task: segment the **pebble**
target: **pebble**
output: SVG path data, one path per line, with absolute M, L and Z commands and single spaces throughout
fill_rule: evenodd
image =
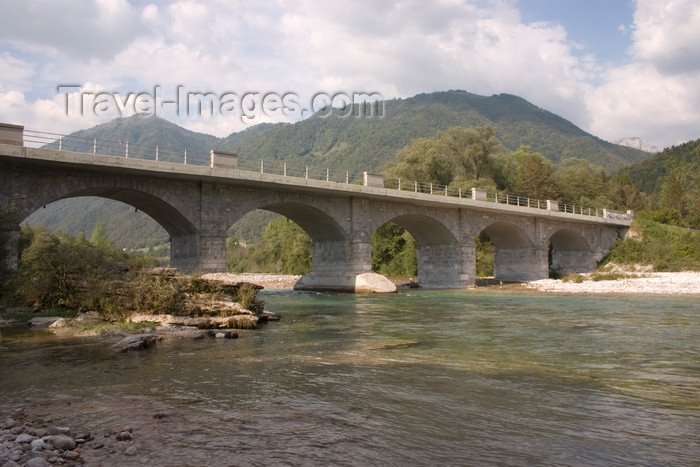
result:
M 76 447 L 76 443 L 74 439 L 69 436 L 63 435 L 55 435 L 57 436 L 52 436 L 48 438 L 48 442 L 56 449 L 63 450 L 71 450 Z
M 64 455 L 64 458 L 70 460 L 76 460 L 80 458 L 80 454 L 78 452 L 74 451 L 70 450 L 72 451 L 66 451 Z
M 32 435 L 25 433 L 21 433 L 20 435 L 19 433 L 15 439 L 15 443 L 29 443 L 35 439 Z
M 47 460 L 42 457 L 36 457 L 27 461 L 25 464 L 26 467 L 48 467 L 52 465 L 47 461 Z
M 133 436 L 131 432 L 127 431 L 123 431 L 115 438 L 119 441 L 126 441 L 133 440 Z
M 45 449 L 46 445 L 42 439 L 35 439 L 30 442 L 30 450 L 33 451 L 41 451 Z
M 73 450 L 77 444 L 76 440 L 68 434 L 72 431 L 67 427 L 58 427 L 46 426 L 51 422 L 40 419 L 26 420 L 27 416 L 21 408 L 14 412 L 12 417 L 5 418 L 0 424 L 0 467 L 17 467 L 21 466 L 36 467 L 45 467 L 55 465 L 65 465 L 69 466 L 82 465 L 84 462 L 79 452 Z M 89 433 L 82 433 L 83 441 L 91 438 Z

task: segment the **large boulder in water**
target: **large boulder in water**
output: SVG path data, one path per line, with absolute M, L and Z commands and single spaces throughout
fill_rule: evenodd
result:
M 156 341 L 156 337 L 152 334 L 134 334 L 126 337 L 112 346 L 113 350 L 117 352 L 127 352 L 133 350 L 145 349 L 154 345 Z

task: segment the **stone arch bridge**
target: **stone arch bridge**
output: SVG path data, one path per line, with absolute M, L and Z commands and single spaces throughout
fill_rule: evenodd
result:
M 607 210 L 600 217 L 558 211 L 556 203 L 548 202 L 546 207 L 524 207 L 487 201 L 484 193 L 474 189 L 468 198 L 383 188 L 381 177 L 365 174 L 364 186 L 239 170 L 235 155 L 212 152 L 210 165 L 206 166 L 27 147 L 15 139 L 0 136 L 0 210 L 13 205 L 18 212 L 18 222 L 9 228 L 10 267 L 16 267 L 19 223 L 37 209 L 57 200 L 81 196 L 97 196 L 124 202 L 148 214 L 169 232 L 171 240 L 171 266 L 187 272 L 224 272 L 226 268 L 226 243 L 228 227 L 255 208 L 276 212 L 296 222 L 312 238 L 312 272 L 299 279 L 295 289 L 365 292 L 394 290 L 392 283 L 371 271 L 371 235 L 383 224 L 391 220 L 407 229 L 417 241 L 418 284 L 432 288 L 462 288 L 474 285 L 476 278 L 476 237 L 484 231 L 493 242 L 495 279 L 505 281 L 528 281 L 547 278 L 551 269 L 561 273 L 591 271 L 629 226 L 631 215 Z

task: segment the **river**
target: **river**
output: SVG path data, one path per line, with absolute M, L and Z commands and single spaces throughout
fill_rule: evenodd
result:
M 283 319 L 243 333 L 238 340 L 169 340 L 141 353 L 115 354 L 100 339 L 55 337 L 46 333 L 4 329 L 0 349 L 0 417 L 20 406 L 79 431 L 90 431 L 105 447 L 83 451 L 88 465 L 345 465 L 349 466 L 468 465 L 529 465 L 644 466 L 697 465 L 700 457 L 700 304 L 698 298 L 579 296 L 463 291 L 411 291 L 389 295 L 318 294 L 286 291 L 265 292 L 266 309 L 281 314 Z M 138 454 L 128 458 L 113 434 L 130 427 Z

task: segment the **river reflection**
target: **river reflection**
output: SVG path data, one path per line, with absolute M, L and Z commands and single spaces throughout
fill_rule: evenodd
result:
M 58 420 L 96 432 L 133 428 L 138 457 L 94 451 L 93 461 L 110 465 L 697 465 L 700 427 L 700 308 L 696 298 L 636 298 L 412 291 L 400 294 L 363 296 L 283 292 L 266 292 L 267 309 L 282 314 L 282 320 L 242 334 L 239 340 L 162 341 L 155 349 L 135 354 L 115 354 L 98 340 L 48 337 L 4 332 L 0 352 L 0 407 L 4 414 L 17 406 L 31 406 Z

